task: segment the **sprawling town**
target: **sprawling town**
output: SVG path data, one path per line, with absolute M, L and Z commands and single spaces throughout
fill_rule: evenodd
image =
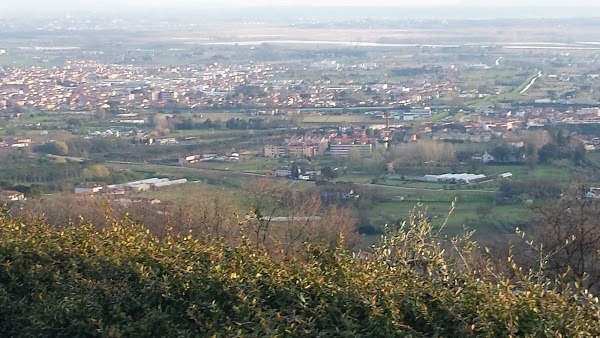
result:
M 0 0 L 0 337 L 600 337 L 600 4 L 587 0 L 451 0 L 293 0 L 219 1 L 155 0 Z
M 144 28 L 133 19 L 120 34 L 115 22 L 95 27 L 117 40 L 107 45 L 103 37 L 85 31 L 82 21 L 36 19 L 25 25 L 5 18 L 7 32 L 25 32 L 25 38 L 6 39 L 0 47 L 0 158 L 4 164 L 1 173 L 4 200 L 16 202 L 67 195 L 94 195 L 128 205 L 134 201 L 149 204 L 173 205 L 173 197 L 190 185 L 238 190 L 248 181 L 260 179 L 278 180 L 304 191 L 317 189 L 324 200 L 332 196 L 353 201 L 364 229 L 380 229 L 383 223 L 400 222 L 406 212 L 417 203 L 430 201 L 433 217 L 442 217 L 450 203 L 458 199 L 458 211 L 451 219 L 454 230 L 473 222 L 490 233 L 501 233 L 528 222 L 527 204 L 546 194 L 553 194 L 576 175 L 585 175 L 587 198 L 595 198 L 597 175 L 596 149 L 600 146 L 600 85 L 600 50 L 594 42 L 557 42 L 551 39 L 540 42 L 516 38 L 509 28 L 498 36 L 488 34 L 489 43 L 479 43 L 464 33 L 464 25 L 482 25 L 473 21 L 450 23 L 427 21 L 388 23 L 392 28 L 366 31 L 349 27 L 315 28 L 292 25 L 240 24 L 246 35 L 223 29 L 220 22 L 200 29 L 187 21 L 166 27 Z M 536 21 L 535 29 L 525 20 L 511 22 L 531 36 L 552 28 L 553 22 Z M 422 33 L 424 26 L 443 25 L 451 34 L 431 33 L 426 43 L 404 35 Z M 146 39 L 161 30 L 163 39 L 150 44 Z M 571 41 L 587 41 L 573 28 Z M 309 33 L 322 34 L 323 40 L 310 40 Z M 135 39 L 127 32 L 134 27 L 140 31 Z M 369 196 L 369 209 L 359 204 Z M 509 208 L 513 216 L 499 217 Z M 353 43 L 347 40 L 350 33 L 357 35 Z M 516 188 L 536 186 L 524 192 Z

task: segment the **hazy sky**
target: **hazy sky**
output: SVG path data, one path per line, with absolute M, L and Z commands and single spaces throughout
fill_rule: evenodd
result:
M 240 9 L 232 12 L 220 10 L 218 14 L 210 14 L 213 19 L 237 18 L 246 15 L 256 20 L 274 18 L 290 20 L 297 14 L 307 18 L 311 15 L 343 18 L 345 13 L 323 10 L 295 12 L 289 8 L 315 6 L 336 6 L 354 8 L 352 19 L 360 16 L 369 17 L 379 17 L 389 15 L 399 18 L 444 18 L 448 19 L 542 17 L 548 18 L 591 17 L 600 17 L 600 0 L 0 0 L 0 15 L 10 16 L 28 14 L 34 16 L 60 15 L 69 14 L 74 15 L 87 12 L 132 15 L 142 14 L 146 15 L 157 14 L 173 15 L 188 14 L 192 16 L 210 12 L 201 10 L 208 8 L 227 8 Z M 280 11 L 264 12 L 257 10 L 245 12 L 243 8 L 250 7 L 269 7 L 288 8 L 285 12 Z M 390 6 L 401 8 L 395 11 L 377 10 L 378 7 Z M 358 6 L 371 7 L 364 14 Z M 524 10 L 512 10 L 519 6 Z
M 479 0 L 300 0 L 210 0 L 94 0 L 0 0 L 4 9 L 14 9 L 18 8 L 23 10 L 46 9 L 50 8 L 59 9 L 77 9 L 117 7 L 140 7 L 144 8 L 153 7 L 238 7 L 265 6 L 297 6 L 301 5 L 320 6 L 423 6 L 447 5 L 486 6 L 498 7 L 523 5 L 532 6 L 596 6 L 600 5 L 598 0 Z

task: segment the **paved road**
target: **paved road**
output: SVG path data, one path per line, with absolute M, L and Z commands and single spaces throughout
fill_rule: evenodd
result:
M 520 91 L 519 95 L 520 94 L 522 94 L 528 91 L 542 75 L 543 75 L 541 71 L 538 71 L 538 73 L 536 77 L 532 79 L 528 85 Z
M 436 192 L 443 191 L 446 189 L 440 188 L 441 189 L 421 188 L 407 187 L 395 186 L 379 184 L 365 183 L 358 183 L 357 185 L 367 186 L 374 187 L 390 188 L 395 189 L 407 190 L 426 191 L 432 191 Z

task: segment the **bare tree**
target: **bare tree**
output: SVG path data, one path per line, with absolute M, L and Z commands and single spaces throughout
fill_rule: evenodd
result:
M 246 183 L 238 194 L 234 195 L 197 185 L 185 186 L 171 192 L 170 195 L 180 194 L 170 200 L 159 203 L 153 203 L 152 199 L 142 199 L 136 196 L 113 200 L 99 196 L 67 195 L 44 198 L 28 205 L 26 212 L 32 219 L 41 216 L 48 223 L 58 226 L 70 223 L 81 224 L 91 222 L 100 229 L 109 228 L 123 219 L 128 219 L 136 223 L 142 224 L 154 234 L 160 236 L 169 233 L 191 235 L 210 240 L 224 242 L 235 247 L 246 239 L 264 248 L 274 257 L 295 257 L 301 253 L 307 243 L 328 246 L 342 244 L 349 249 L 357 248 L 360 242 L 355 219 L 351 210 L 333 205 L 329 206 L 323 204 L 318 192 L 302 192 L 289 189 L 284 181 L 264 178 Z
M 534 167 L 538 162 L 538 151 L 546 144 L 551 141 L 551 136 L 547 131 L 543 130 L 537 130 L 535 131 L 529 131 L 524 134 L 523 139 L 525 150 L 525 154 L 526 158 L 525 160 L 529 167 Z
M 600 291 L 600 202 L 595 199 L 586 197 L 587 185 L 581 180 L 575 180 L 565 189 L 561 198 L 555 201 L 547 200 L 532 207 L 534 214 L 533 222 L 525 237 L 526 240 L 530 240 L 528 247 L 517 259 L 533 268 L 538 268 L 544 271 L 547 275 L 564 278 L 568 281 L 576 281 L 596 293 Z M 539 267 L 540 261 L 544 265 Z
M 442 163 L 452 163 L 456 161 L 455 150 L 454 146 L 448 143 L 439 142 L 427 140 L 423 140 L 407 144 L 397 148 L 395 154 L 396 162 L 403 164 L 414 165 L 422 165 L 427 163 L 431 164 Z

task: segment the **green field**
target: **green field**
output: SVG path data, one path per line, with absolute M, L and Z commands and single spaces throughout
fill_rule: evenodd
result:
M 226 112 L 220 112 L 216 113 L 212 112 L 202 112 L 194 115 L 198 115 L 202 116 L 195 119 L 197 122 L 201 122 L 205 121 L 209 119 L 213 121 L 219 120 L 224 121 L 231 119 L 239 119 L 248 120 L 250 116 L 244 113 Z
M 403 195 L 399 194 L 396 201 L 381 202 L 373 207 L 370 217 L 376 226 L 385 223 L 392 223 L 398 221 L 406 220 L 411 211 L 416 207 L 425 208 L 433 223 L 439 226 L 445 221 L 454 200 L 456 200 L 455 208 L 448 219 L 445 231 L 451 234 L 459 233 L 466 227 L 476 231 L 476 235 L 487 235 L 502 232 L 510 232 L 514 230 L 514 224 L 518 224 L 527 220 L 528 212 L 526 207 L 522 205 L 496 206 L 494 202 L 494 194 L 473 192 L 447 191 L 438 192 L 424 191 L 414 191 Z
M 443 189 L 444 185 L 439 183 L 424 182 L 416 181 L 411 181 L 396 179 L 388 179 L 384 181 L 378 182 L 378 184 L 385 185 L 400 187 L 415 189 L 430 189 L 434 190 Z
M 235 172 L 244 172 L 262 174 L 270 174 L 275 169 L 287 163 L 287 160 L 284 164 L 275 159 L 255 158 L 250 157 L 246 158 L 242 158 L 240 161 L 230 162 L 211 162 L 201 163 L 193 166 L 199 168 L 214 169 L 225 170 Z
M 367 208 L 358 209 L 374 228 L 379 228 L 386 224 L 393 224 L 406 219 L 415 206 L 420 205 L 428 210 L 429 215 L 435 224 L 441 225 L 446 218 L 453 201 L 457 201 L 455 209 L 448 220 L 446 232 L 453 234 L 460 232 L 465 226 L 476 231 L 477 235 L 486 236 L 492 234 L 512 232 L 516 226 L 523 226 L 529 219 L 528 209 L 524 204 L 504 205 L 496 205 L 496 199 L 500 181 L 494 179 L 501 173 L 512 172 L 514 181 L 535 178 L 547 178 L 563 183 L 568 182 L 576 168 L 565 163 L 539 165 L 532 169 L 524 165 L 480 165 L 477 173 L 482 173 L 490 177 L 489 181 L 468 185 L 458 185 L 402 180 L 400 174 L 388 179 L 379 179 L 375 185 L 371 184 L 375 174 L 347 171 L 347 159 L 323 157 L 310 160 L 297 160 L 301 167 L 318 170 L 327 166 L 338 168 L 341 175 L 331 181 L 354 183 L 373 189 L 380 197 Z M 273 169 L 290 164 L 294 159 L 283 158 L 275 159 L 256 157 L 243 157 L 239 162 L 204 163 L 183 167 L 146 164 L 132 165 L 118 165 L 118 167 L 144 171 L 150 176 L 163 176 L 175 178 L 185 177 L 192 181 L 199 181 L 200 185 L 231 194 L 236 194 L 244 183 L 258 178 L 255 174 L 270 176 Z M 427 174 L 473 172 L 469 165 L 446 167 L 411 167 L 397 168 L 404 176 L 417 178 Z M 187 195 L 183 190 L 162 190 L 155 193 L 159 198 L 172 199 Z M 280 182 L 285 182 L 294 190 L 307 190 L 315 187 L 314 182 L 298 182 L 279 179 Z M 591 154 L 590 161 L 600 161 L 600 155 Z M 465 147 L 481 147 L 476 144 Z
M 494 104 L 500 101 L 513 100 L 517 99 L 524 94 L 520 93 L 532 80 L 538 76 L 538 71 L 536 70 L 534 74 L 531 75 L 526 79 L 517 87 L 509 93 L 497 95 L 490 95 L 485 98 L 481 100 L 473 101 L 467 104 L 472 106 L 481 107 L 486 107 Z
M 335 115 L 328 115 L 325 114 L 321 115 L 312 115 L 304 116 L 303 123 L 311 124 L 320 123 L 324 124 L 325 123 L 381 123 L 385 123 L 385 121 L 381 119 L 379 120 L 371 118 L 369 115 L 359 114 Z

